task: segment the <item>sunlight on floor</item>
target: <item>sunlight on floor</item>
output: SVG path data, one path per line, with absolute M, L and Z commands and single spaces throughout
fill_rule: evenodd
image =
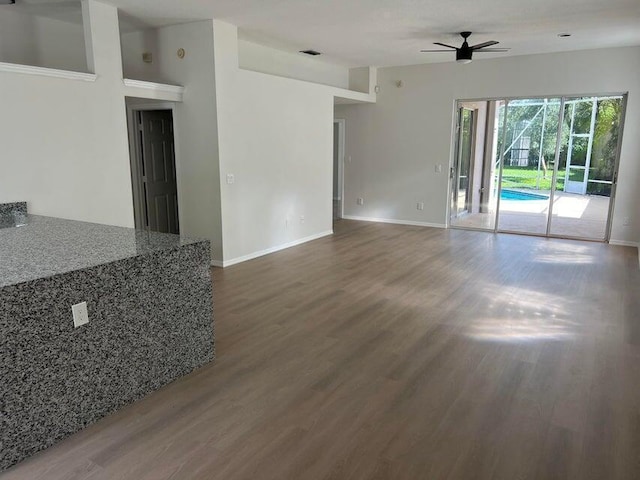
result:
M 473 326 L 469 336 L 475 340 L 512 343 L 540 341 L 564 341 L 569 340 L 575 337 L 575 332 L 572 331 L 570 322 L 565 321 L 553 318 L 547 319 L 540 317 L 534 318 L 512 319 L 507 320 L 500 318 L 489 318 L 481 319 Z
M 590 202 L 589 197 L 585 196 L 570 196 L 566 195 L 561 197 L 554 202 L 554 216 L 577 219 L 582 218 Z
M 542 263 L 557 264 L 593 264 L 596 260 L 596 256 L 593 248 L 596 246 L 587 246 L 576 243 L 553 243 L 555 244 L 546 245 L 542 248 L 538 248 L 534 256 L 535 261 Z
M 591 264 L 595 263 L 595 257 L 592 255 L 586 255 L 567 253 L 562 254 L 553 254 L 541 255 L 536 257 L 536 261 L 541 263 L 556 264 Z
M 528 213 L 547 214 L 549 204 L 548 200 L 534 200 L 524 201 L 506 200 L 502 200 L 500 204 L 500 209 L 502 213 Z
M 484 289 L 490 315 L 474 321 L 470 326 L 466 336 L 481 341 L 506 342 L 513 343 L 539 341 L 565 341 L 574 338 L 577 324 L 568 318 L 568 299 L 563 297 L 542 292 L 517 288 L 500 291 L 496 285 L 489 285 Z

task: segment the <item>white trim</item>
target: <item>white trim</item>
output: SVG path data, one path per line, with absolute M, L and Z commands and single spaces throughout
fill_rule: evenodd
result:
M 142 110 L 146 111 L 163 110 L 170 110 L 174 111 L 176 106 L 175 102 L 169 101 L 159 101 L 151 103 L 130 103 L 126 106 L 128 110 Z
M 343 219 L 352 220 L 372 222 L 393 224 L 413 226 L 417 226 L 435 228 L 447 228 L 445 224 L 422 222 L 406 220 L 391 219 L 368 217 L 356 216 L 348 215 L 344 215 Z
M 184 94 L 185 87 L 177 85 L 172 85 L 153 82 L 130 79 L 124 78 L 123 82 L 126 87 L 137 88 L 155 91 L 159 92 L 163 92 L 180 95 Z
M 224 261 L 212 260 L 211 265 L 225 268 L 234 265 L 250 260 L 273 253 L 315 240 L 328 236 L 333 235 L 333 230 L 323 232 L 319 233 L 270 248 L 232 259 Z
M 637 242 L 630 241 L 616 240 L 612 239 L 608 241 L 610 245 L 621 246 L 633 247 L 640 248 L 640 244 Z
M 96 74 L 63 70 L 41 67 L 0 62 L 0 72 L 21 74 L 52 77 L 73 80 L 79 80 L 89 82 L 95 82 L 97 78 Z
M 333 199 L 340 201 L 340 218 L 344 218 L 345 179 L 345 172 L 346 142 L 346 119 L 334 119 L 334 125 L 338 124 L 338 190 L 339 197 Z

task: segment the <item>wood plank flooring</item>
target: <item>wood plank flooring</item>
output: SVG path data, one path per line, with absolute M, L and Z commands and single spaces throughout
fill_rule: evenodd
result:
M 217 346 L 216 361 L 0 475 L 0 480 L 112 479 L 306 479 L 640 479 L 640 275 L 636 250 L 599 244 L 472 232 L 342 221 L 337 222 L 335 235 L 226 269 L 213 271 Z

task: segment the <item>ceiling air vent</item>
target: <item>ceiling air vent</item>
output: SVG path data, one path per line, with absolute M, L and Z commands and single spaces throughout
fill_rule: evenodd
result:
M 299 52 L 301 53 L 312 56 L 316 56 L 321 55 L 321 54 L 322 53 L 312 49 L 307 49 L 309 50 L 303 50 Z

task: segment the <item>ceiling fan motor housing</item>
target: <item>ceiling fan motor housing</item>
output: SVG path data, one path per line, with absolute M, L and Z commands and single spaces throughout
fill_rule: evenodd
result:
M 456 50 L 456 61 L 462 63 L 467 63 L 471 62 L 472 58 L 472 54 L 473 52 L 471 48 L 467 47 L 465 49 L 464 45 L 463 47 Z

